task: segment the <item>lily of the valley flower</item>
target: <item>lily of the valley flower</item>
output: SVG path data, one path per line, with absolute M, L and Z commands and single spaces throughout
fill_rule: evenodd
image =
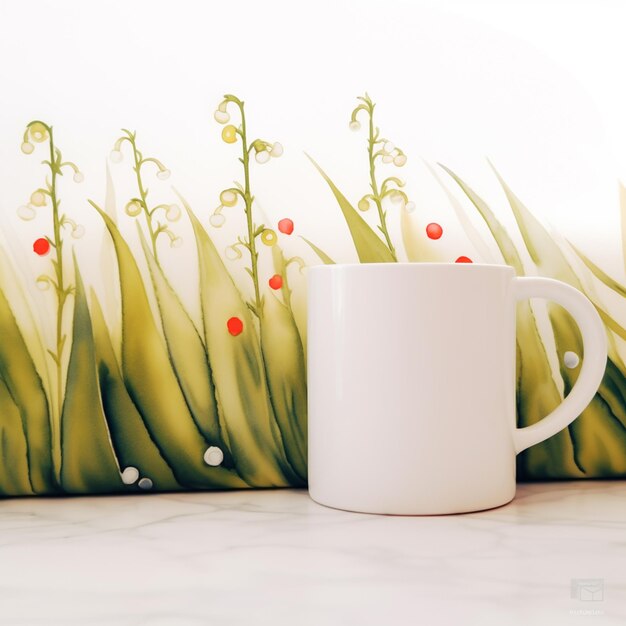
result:
M 79 239 L 83 237 L 85 233 L 85 229 L 83 225 L 78 224 L 73 220 L 66 216 L 63 216 L 60 226 L 64 227 L 68 226 L 71 230 L 71 236 L 75 239 Z
M 47 126 L 44 123 L 36 121 L 31 123 L 28 127 L 28 132 L 33 141 L 40 143 L 46 141 L 49 135 L 49 131 Z
M 222 131 L 222 138 L 224 142 L 229 144 L 237 142 L 237 128 L 233 125 L 226 125 Z
M 271 150 L 270 151 L 270 156 L 276 158 L 280 157 L 283 153 L 283 146 L 279 142 L 275 142 L 272 146 Z
M 18 217 L 24 221 L 30 221 L 36 217 L 36 211 L 34 206 L 30 205 L 23 205 L 17 208 L 17 213 Z
M 221 209 L 223 207 L 218 207 L 210 217 L 209 220 L 212 226 L 216 228 L 219 228 L 224 225 L 225 221 L 225 216 L 222 214 Z
M 136 217 L 141 214 L 142 210 L 142 203 L 140 199 L 134 198 L 126 204 L 125 210 L 126 214 L 132 217 Z
M 37 143 L 41 143 L 47 140 L 50 135 L 50 128 L 42 122 L 34 121 L 27 125 L 26 129 L 23 136 L 23 141 L 20 148 L 23 153 L 29 155 L 33 153 L 35 147 L 31 141 L 31 140 Z
M 181 211 L 180 207 L 176 204 L 170 204 L 166 210 L 166 219 L 171 222 L 174 222 L 179 220 L 181 216 Z
M 51 287 L 52 281 L 50 277 L 45 275 L 40 275 L 36 280 L 36 284 L 37 288 L 41 291 L 47 291 Z
M 265 150 L 261 150 L 255 153 L 255 159 L 259 164 L 263 164 L 269 161 L 271 157 L 269 151 Z
M 227 107 L 228 101 L 224 100 L 220 104 L 217 109 L 214 113 L 214 118 L 218 123 L 222 124 L 226 124 L 230 119 L 230 115 L 227 111 Z
M 31 194 L 30 204 L 36 207 L 41 207 L 47 205 L 46 197 L 46 193 L 44 189 L 39 189 Z
M 261 234 L 261 242 L 267 246 L 274 246 L 277 242 L 277 236 L 275 231 L 271 229 L 264 229 Z
M 79 239 L 83 237 L 85 233 L 85 229 L 83 225 L 77 224 L 73 229 L 71 235 L 74 239 Z
M 278 142 L 271 144 L 262 140 L 258 139 L 253 142 L 252 146 L 255 152 L 255 160 L 261 164 L 267 163 L 272 158 L 279 158 L 283 153 L 283 146 Z
M 183 243 L 182 237 L 176 235 L 167 228 L 162 231 L 167 235 L 170 240 L 170 248 L 180 248 Z
M 370 204 L 370 195 L 366 195 L 360 199 L 357 206 L 360 211 L 365 212 L 369 210 L 371 205 Z
M 238 194 L 234 192 L 234 191 L 230 189 L 226 189 L 221 192 L 220 197 L 220 201 L 223 206 L 228 207 L 232 207 L 236 205 L 238 198 Z

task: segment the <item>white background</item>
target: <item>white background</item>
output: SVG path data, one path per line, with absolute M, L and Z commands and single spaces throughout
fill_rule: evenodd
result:
M 14 255 L 26 251 L 19 264 L 35 274 L 41 261 L 29 252 L 30 242 L 46 224 L 19 222 L 14 211 L 42 180 L 40 160 L 19 153 L 22 128 L 35 117 L 52 123 L 65 157 L 76 161 L 87 175 L 82 186 L 66 183 L 61 191 L 68 214 L 88 225 L 88 236 L 76 246 L 83 265 L 100 261 L 93 248 L 100 243 L 100 227 L 86 201 L 87 196 L 103 202 L 106 158 L 122 126 L 137 130 L 144 152 L 161 158 L 174 172 L 168 183 L 151 182 L 153 197 L 172 200 L 171 184 L 183 191 L 205 223 L 222 188 L 238 175 L 236 147 L 224 145 L 211 114 L 224 92 L 234 92 L 246 100 L 250 133 L 285 144 L 285 157 L 253 170 L 254 191 L 270 222 L 289 214 L 296 222 L 297 234 L 307 235 L 339 260 L 354 258 L 345 227 L 331 195 L 302 152 L 313 155 L 354 202 L 368 189 L 363 134 L 353 134 L 346 127 L 356 96 L 367 90 L 378 103 L 378 121 L 384 134 L 405 150 L 410 158 L 402 173 L 417 204 L 416 232 L 423 236 L 421 225 L 434 220 L 445 225 L 442 259 L 452 259 L 469 248 L 445 201 L 420 159 L 448 164 L 486 196 L 504 223 L 512 225 L 510 214 L 484 158 L 488 156 L 531 210 L 562 232 L 620 278 L 623 273 L 617 179 L 626 177 L 625 2 L 453 2 L 367 1 L 265 2 L 119 1 L 96 2 L 30 0 L 21 2 L 2 0 L 0 16 L 1 89 L 0 144 L 0 211 L 6 232 L 15 232 Z M 127 161 L 111 168 L 120 205 L 134 192 Z M 233 209 L 226 228 L 215 235 L 226 246 L 241 228 L 239 211 Z M 288 251 L 314 259 L 294 236 L 286 242 Z M 121 217 L 122 227 L 133 236 L 132 219 Z M 175 267 L 177 256 L 165 259 Z

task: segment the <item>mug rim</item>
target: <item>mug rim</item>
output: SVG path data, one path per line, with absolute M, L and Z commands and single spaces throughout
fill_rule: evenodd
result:
M 434 268 L 458 268 L 462 271 L 472 271 L 472 269 L 507 271 L 515 273 L 515 269 L 512 265 L 497 263 L 474 263 L 438 262 L 417 262 L 403 261 L 401 262 L 357 262 L 324 264 L 322 263 L 305 267 L 307 273 L 312 270 L 318 271 L 322 269 L 332 271 L 332 270 L 355 269 L 359 268 L 361 270 L 369 268 L 389 268 L 393 267 L 398 268 L 417 267 L 433 269 Z

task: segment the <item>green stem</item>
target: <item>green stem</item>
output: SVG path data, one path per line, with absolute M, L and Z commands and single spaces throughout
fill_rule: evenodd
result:
M 282 264 L 282 277 L 283 281 L 282 288 L 282 293 L 285 304 L 290 311 L 292 310 L 291 299 L 292 292 L 288 281 L 288 263 L 284 259 L 281 252 Z
M 375 144 L 376 140 L 374 122 L 374 104 L 370 102 L 368 107 L 369 119 L 368 153 L 370 173 L 370 184 L 374 201 L 376 205 L 380 222 L 380 229 L 384 236 L 388 247 L 393 257 L 394 261 L 397 261 L 396 252 L 388 232 L 385 214 L 382 207 L 382 199 L 378 187 L 375 170 Z
M 54 248 L 54 259 L 52 265 L 54 269 L 55 281 L 55 289 L 57 300 L 56 329 L 56 348 L 54 352 L 50 351 L 56 368 L 56 405 L 54 409 L 56 417 L 53 423 L 53 448 L 52 452 L 57 480 L 61 479 L 61 417 L 63 410 L 64 377 L 63 366 L 63 355 L 65 347 L 65 336 L 63 332 L 63 315 L 69 291 L 65 284 L 65 274 L 63 266 L 63 238 L 61 233 L 62 223 L 62 218 L 59 214 L 59 200 L 57 196 L 57 178 L 59 171 L 61 154 L 57 155 L 54 143 L 54 137 L 51 126 L 47 126 L 49 136 L 50 158 L 50 186 L 49 193 L 52 206 L 52 227 L 53 231 L 52 244 Z
M 251 259 L 251 273 L 254 286 L 254 308 L 253 310 L 259 319 L 263 316 L 263 309 L 260 294 L 258 272 L 258 253 L 256 249 L 256 244 L 255 227 L 253 223 L 252 207 L 253 199 L 250 187 L 249 160 L 249 152 L 247 143 L 246 124 L 243 102 L 237 102 L 241 116 L 242 160 L 244 172 L 244 195 L 246 219 L 247 225 L 249 250 Z
M 147 203 L 147 192 L 144 187 L 141 175 L 141 164 L 149 159 L 143 159 L 136 146 L 134 132 L 129 138 L 133 151 L 134 165 L 139 195 L 144 213 L 149 234 L 154 258 L 157 264 L 159 264 L 157 245 L 157 240 L 159 232 L 155 232 L 152 222 L 152 213 L 149 211 Z
M 61 230 L 61 218 L 59 214 L 59 202 L 56 189 L 58 172 L 58 160 L 55 148 L 52 127 L 48 127 L 49 137 L 50 161 L 51 180 L 50 185 L 50 194 L 53 217 L 53 241 L 55 256 L 53 265 L 55 274 L 57 303 L 56 328 L 56 349 L 53 355 L 56 367 L 56 388 L 57 399 L 56 409 L 59 426 L 63 407 L 64 384 L 63 357 L 65 342 L 65 337 L 63 333 L 63 327 L 64 311 L 68 293 L 65 283 L 63 249 L 63 242 Z M 60 452 L 60 431 L 58 427 L 53 434 L 55 440 L 53 445 Z

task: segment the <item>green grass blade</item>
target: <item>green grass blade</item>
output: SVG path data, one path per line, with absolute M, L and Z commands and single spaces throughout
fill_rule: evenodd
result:
M 41 324 L 36 321 L 34 313 L 36 309 L 28 292 L 27 279 L 16 271 L 15 266 L 9 257 L 8 251 L 0 247 L 0 287 L 10 307 L 25 344 L 27 352 L 30 356 L 47 398 L 47 402 L 50 403 L 50 391 L 52 387 L 49 368 L 52 362 L 44 345 L 40 332 Z M 50 425 L 54 479 L 55 485 L 60 483 L 61 452 L 60 447 L 60 418 L 55 411 L 50 410 L 48 414 Z M 16 242 L 18 237 L 10 228 L 5 236 L 13 236 Z
M 190 413 L 169 360 L 166 347 L 155 323 L 141 275 L 130 249 L 109 216 L 93 204 L 105 223 L 113 240 L 118 260 L 122 307 L 122 368 L 125 384 L 134 403 L 140 413 L 149 432 L 180 484 L 195 488 L 232 488 L 248 486 L 231 471 L 221 467 L 211 467 L 204 464 L 203 456 L 208 444 L 198 429 Z
M 290 293 L 283 283 L 283 293 L 286 303 L 282 303 L 274 294 L 270 294 L 265 303 L 264 315 L 260 322 L 260 330 L 261 344 L 272 405 L 281 433 L 287 459 L 304 484 L 307 474 L 307 453 L 306 449 L 307 417 L 306 373 L 303 345 L 290 306 Z M 274 246 L 272 250 L 275 270 L 280 275 L 286 277 L 287 269 L 282 252 L 278 246 Z
M 438 241 L 433 242 L 429 239 L 424 237 L 425 225 L 419 223 L 419 218 L 414 214 L 409 213 L 404 208 L 400 208 L 400 228 L 404 249 L 408 260 L 412 262 L 450 262 L 449 252 L 444 249 Z
M 160 491 L 175 490 L 182 488 L 146 428 L 141 416 L 129 395 L 123 381 L 122 374 L 113 347 L 100 304 L 93 290 L 91 296 L 91 313 L 95 344 L 98 376 L 104 411 L 114 448 L 122 470 L 128 467 L 137 467 L 141 477 L 146 477 L 152 480 L 155 489 Z
M 323 263 L 328 265 L 331 264 L 335 264 L 335 261 L 327 254 L 317 246 L 305 237 L 301 236 L 301 237 L 312 249 L 317 255 Z
M 190 411 L 198 428 L 211 445 L 219 446 L 224 454 L 223 467 L 234 468 L 232 456 L 220 426 L 213 378 L 204 344 L 196 328 L 180 300 L 165 276 L 160 266 L 154 258 L 139 226 L 138 227 L 140 240 L 146 257 L 156 297 L 165 339 L 173 368 Z
M 450 205 L 453 209 L 460 223 L 470 242 L 478 253 L 481 260 L 486 263 L 497 263 L 501 262 L 495 258 L 491 250 L 481 235 L 467 215 L 458 199 L 450 190 L 443 180 L 439 173 L 430 163 L 426 162 L 426 166 L 444 193 Z
M 0 495 L 10 496 L 34 494 L 29 475 L 27 444 L 19 409 L 14 402 L 4 381 L 0 377 L 0 459 L 2 463 L 0 470 Z
M 604 324 L 612 331 L 618 336 L 622 339 L 626 341 L 626 330 L 616 321 L 600 306 L 594 301 L 594 305 L 600 316 Z
M 101 294 L 101 301 L 105 318 L 112 326 L 111 330 L 112 340 L 115 346 L 119 346 L 121 337 L 116 334 L 121 330 L 119 324 L 113 325 L 113 321 L 119 319 L 120 304 L 119 297 L 118 279 L 114 271 L 102 271 L 101 276 L 102 289 Z M 117 206 L 115 189 L 108 162 L 106 168 L 106 180 L 104 210 L 117 226 Z M 102 268 L 108 268 L 114 266 L 116 259 L 114 245 L 105 227 L 102 232 L 102 237 L 99 262 Z
M 364 263 L 383 262 L 395 262 L 391 252 L 375 232 L 357 212 L 324 171 L 309 155 L 306 155 L 324 179 L 330 188 L 338 204 L 341 209 L 345 220 L 349 228 L 351 236 L 359 258 L 360 262 Z
M 514 268 L 518 276 L 525 275 L 523 264 L 520 256 L 513 241 L 502 224 L 497 219 L 494 213 L 487 204 L 473 189 L 451 170 L 444 165 L 440 164 L 438 165 L 447 172 L 458 185 L 481 215 L 495 240 L 506 263 Z
M 193 227 L 197 245 L 200 270 L 200 294 L 206 343 L 217 392 L 218 401 L 223 417 L 236 466 L 241 476 L 253 486 L 286 486 L 296 479 L 292 474 L 285 458 L 279 431 L 270 404 L 262 358 L 254 320 L 210 238 L 185 200 L 181 198 Z M 237 316 L 243 323 L 243 332 L 236 336 L 231 336 L 227 329 L 227 320 Z
M 620 221 L 622 229 L 622 251 L 624 266 L 625 271 L 626 269 L 626 187 L 619 182 L 619 201 Z
M 607 368 L 613 372 L 610 381 L 605 377 L 596 395 L 589 405 L 569 427 L 575 444 L 575 458 L 587 477 L 602 476 L 626 476 L 626 407 L 621 400 L 626 394 L 626 377 L 614 375 L 618 369 L 609 357 Z M 529 253 L 542 274 L 568 283 L 584 292 L 584 287 L 553 238 L 513 192 L 499 174 L 494 169 L 512 210 Z M 560 362 L 560 372 L 564 382 L 565 395 L 570 392 L 578 377 L 580 366 L 573 369 L 565 367 L 562 356 L 567 352 L 571 351 L 584 358 L 582 340 L 579 330 L 570 315 L 562 307 L 549 303 L 548 310 Z
M 587 477 L 617 477 L 626 475 L 626 408 L 624 401 L 626 394 L 626 381 L 623 374 L 615 366 L 612 360 L 607 360 L 607 371 L 597 394 L 580 416 L 570 426 L 575 444 L 575 451 L 577 462 L 584 470 Z M 571 317 L 563 308 L 550 307 L 550 319 L 554 332 L 558 355 L 562 355 L 567 351 L 572 351 L 584 358 L 582 340 L 578 328 Z M 561 370 L 567 395 L 577 380 L 580 368 L 569 369 L 562 365 Z
M 594 276 L 604 284 L 619 295 L 626 298 L 626 288 L 617 281 L 612 278 L 606 273 L 575 246 L 571 243 L 569 244 Z
M 613 279 L 587 257 L 570 242 L 567 242 L 569 246 L 592 274 L 596 278 L 605 285 L 622 297 L 626 297 L 626 288 L 622 285 Z M 626 340 L 626 337 L 621 333 L 625 330 L 604 310 L 592 285 L 584 289 L 587 296 L 594 304 L 607 328 L 620 338 Z M 626 367 L 617 347 L 615 339 L 611 333 L 608 333 L 608 349 L 609 357 L 615 364 L 620 371 L 625 372 Z
M 521 301 L 517 308 L 517 412 L 518 426 L 522 427 L 536 423 L 557 407 L 561 401 L 561 396 L 555 382 L 545 346 L 538 329 L 534 313 L 529 301 Z M 568 430 L 563 430 L 547 440 L 528 449 L 518 456 L 518 468 L 521 478 L 561 478 L 583 476 L 574 453 L 573 434 Z M 486 202 L 466 183 L 446 166 L 440 166 L 453 178 L 480 214 L 490 231 L 506 263 L 513 266 L 518 276 L 523 276 L 525 273 L 521 257 L 513 241 Z
M 54 492 L 59 488 L 55 477 L 52 456 L 52 444 L 48 402 L 41 379 L 31 358 L 15 318 L 2 290 L 0 290 L 0 374 L 13 401 L 19 409 L 27 444 L 30 482 L 35 493 L 42 494 Z
M 68 367 L 66 389 L 61 418 L 61 433 L 62 455 L 61 478 L 63 489 L 69 493 L 92 493 L 116 491 L 123 489 L 119 468 L 111 443 L 102 405 L 96 367 L 95 348 L 92 327 L 83 284 L 78 267 L 75 261 L 75 300 L 73 322 L 73 336 Z

